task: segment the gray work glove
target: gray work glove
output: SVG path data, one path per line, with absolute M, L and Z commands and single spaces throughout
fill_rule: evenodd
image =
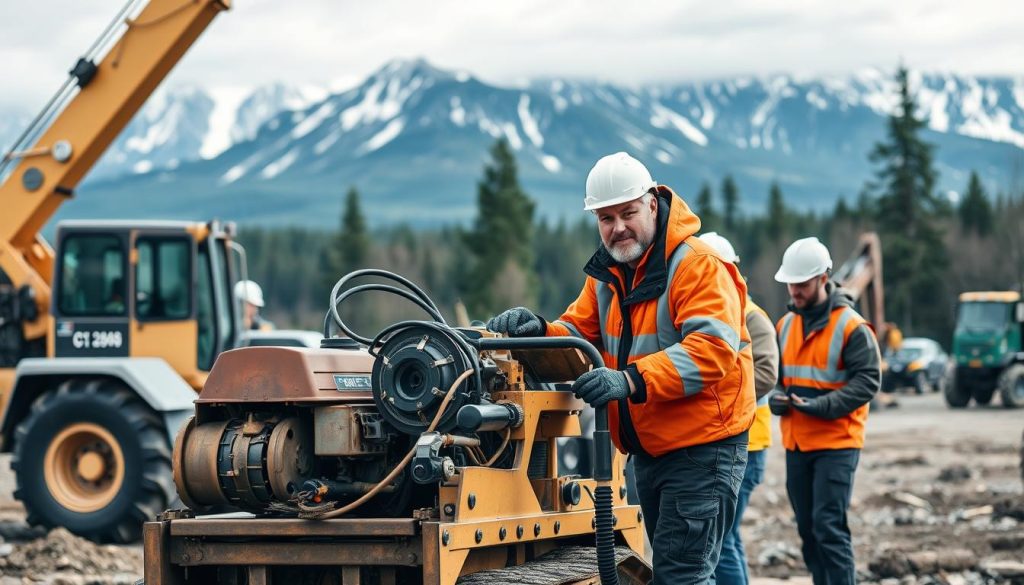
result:
M 629 394 L 629 386 L 625 372 L 602 367 L 590 371 L 583 374 L 573 383 L 572 390 L 575 396 L 582 399 L 593 407 L 599 407 L 609 402 L 626 398 Z
M 522 337 L 543 336 L 545 332 L 544 321 L 529 310 L 523 307 L 516 307 L 505 311 L 489 320 L 487 324 L 487 329 L 494 332 L 506 334 L 511 337 Z
M 792 402 L 792 407 L 806 414 L 820 418 L 829 419 L 827 415 L 827 401 L 822 397 L 814 397 L 810 398 L 802 398 L 804 403 Z
M 791 403 L 786 394 L 782 391 L 778 389 L 774 389 L 768 395 L 768 402 L 771 413 L 780 416 L 785 416 L 789 414 Z

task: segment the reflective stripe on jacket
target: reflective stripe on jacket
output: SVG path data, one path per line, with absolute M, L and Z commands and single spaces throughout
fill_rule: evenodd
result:
M 781 381 L 787 392 L 805 397 L 812 397 L 842 388 L 846 384 L 847 374 L 841 358 L 844 347 L 849 337 L 865 320 L 851 307 L 840 305 L 831 310 L 828 324 L 821 329 L 812 331 L 805 340 L 802 316 L 791 311 L 776 323 L 781 351 Z M 865 404 L 849 414 L 833 420 L 822 419 L 791 408 L 789 415 L 780 418 L 784 448 L 790 450 L 810 451 L 831 449 L 862 448 L 864 443 L 864 428 L 870 406 Z
M 755 418 L 749 432 L 749 451 L 759 451 L 770 447 L 772 443 L 770 424 L 771 416 L 766 393 L 757 403 Z M 770 322 L 770 318 L 764 310 L 748 297 L 745 312 L 746 320 L 748 327 L 753 314 L 755 318 L 762 317 Z M 763 350 L 759 348 L 755 339 L 753 349 L 755 363 L 758 358 L 758 353 Z M 777 341 L 773 338 L 769 340 L 775 349 Z
M 625 272 L 601 246 L 586 266 L 587 279 L 579 296 L 559 319 L 548 324 L 547 335 L 576 335 L 600 347 L 606 367 L 625 370 L 639 387 L 632 397 L 609 405 L 609 421 L 614 441 L 621 450 L 659 456 L 683 447 L 711 442 L 740 434 L 752 425 L 755 407 L 752 352 L 744 317 L 746 286 L 733 263 L 726 262 L 695 235 L 701 222 L 669 188 L 659 186 L 658 235 L 639 262 L 631 283 L 624 282 Z

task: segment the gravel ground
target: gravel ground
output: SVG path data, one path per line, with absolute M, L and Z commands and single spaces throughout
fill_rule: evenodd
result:
M 995 407 L 950 411 L 938 395 L 899 397 L 899 407 L 875 410 L 869 419 L 867 443 L 857 472 L 850 522 L 854 537 L 860 582 L 898 585 L 1024 583 L 1024 497 L 1019 466 L 1024 413 Z M 47 533 L 26 526 L 22 507 L 11 499 L 12 481 L 6 456 L 0 462 L 0 585 L 19 583 L 132 583 L 142 572 L 142 546 L 97 546 L 59 529 Z M 776 446 L 769 452 L 766 482 L 755 491 L 742 528 L 755 585 L 810 585 L 799 554 L 799 542 L 784 488 L 784 457 L 776 429 Z

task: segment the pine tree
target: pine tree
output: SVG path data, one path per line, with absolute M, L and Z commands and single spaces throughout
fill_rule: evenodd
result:
M 714 208 L 712 189 L 709 183 L 704 182 L 697 196 L 696 207 L 697 214 L 701 221 L 701 231 L 705 232 L 716 231 L 719 227 L 717 214 Z
M 833 212 L 833 220 L 838 221 L 847 220 L 851 218 L 853 213 L 846 202 L 845 197 L 840 196 L 835 204 Z
M 786 226 L 786 210 L 782 192 L 778 182 L 773 182 L 770 189 L 766 222 L 766 230 L 770 240 L 776 242 L 780 240 L 784 234 Z
M 973 232 L 980 236 L 988 236 L 992 231 L 994 221 L 993 210 L 983 186 L 977 173 L 972 171 L 966 193 L 959 206 L 959 215 L 962 228 L 966 232 Z
M 723 209 L 723 227 L 732 234 L 736 227 L 739 198 L 739 193 L 737 185 L 731 175 L 727 174 L 723 180 L 722 187 Z
M 350 187 L 345 199 L 344 209 L 341 220 L 341 228 L 335 239 L 336 243 L 335 251 L 337 262 L 334 267 L 336 271 L 335 278 L 339 278 L 349 272 L 365 267 L 370 245 L 365 218 L 361 210 L 360 197 L 355 187 Z
M 902 324 L 905 332 L 918 332 L 939 338 L 947 337 L 949 327 L 948 309 L 942 303 L 948 257 L 936 223 L 942 211 L 942 205 L 935 193 L 937 174 L 933 167 L 934 145 L 924 141 L 919 135 L 927 127 L 927 120 L 916 116 L 916 102 L 910 90 L 907 70 L 901 66 L 896 75 L 899 94 L 899 107 L 888 119 L 886 140 L 876 144 L 869 159 L 880 167 L 876 172 L 877 185 L 880 191 L 877 201 L 876 217 L 882 238 L 884 259 L 884 276 L 887 292 L 886 303 L 896 321 Z
M 338 280 L 353 270 L 365 268 L 370 248 L 370 241 L 365 218 L 361 210 L 360 197 L 356 188 L 352 185 L 347 192 L 340 217 L 339 229 L 331 239 L 329 246 L 322 253 L 324 263 L 327 269 L 324 273 L 323 293 L 314 294 L 314 307 L 327 306 L 329 294 Z M 365 297 L 346 301 L 346 322 L 356 330 L 365 334 L 367 325 L 373 321 L 373 315 L 369 314 Z
M 869 189 L 867 187 L 859 193 L 856 204 L 855 213 L 858 219 L 862 221 L 873 220 L 876 215 L 876 205 L 873 197 Z
M 507 141 L 501 138 L 490 150 L 491 162 L 485 166 L 483 179 L 478 183 L 478 214 L 473 230 L 465 236 L 464 243 L 473 260 L 468 279 L 462 285 L 471 318 L 484 318 L 506 308 L 512 304 L 533 305 L 535 292 L 532 253 L 533 219 L 535 205 L 520 185 L 515 157 Z

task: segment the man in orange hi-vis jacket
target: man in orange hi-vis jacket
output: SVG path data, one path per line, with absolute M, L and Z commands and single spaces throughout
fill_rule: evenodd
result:
M 752 353 L 744 316 L 747 288 L 737 268 L 696 237 L 701 221 L 670 188 L 656 183 L 642 163 L 622 152 L 599 160 L 587 178 L 585 208 L 596 213 L 602 244 L 584 268 L 587 277 L 581 293 L 558 320 L 549 322 L 522 307 L 507 310 L 487 323 L 491 330 L 515 336 L 577 336 L 599 346 L 606 366 L 584 374 L 573 384 L 573 392 L 593 406 L 608 404 L 609 422 L 616 447 L 633 455 L 638 495 L 653 549 L 655 584 L 709 583 L 720 554 L 724 534 L 732 525 L 747 458 L 748 431 L 754 419 L 755 401 Z
M 781 417 L 781 431 L 787 458 L 787 492 L 794 511 L 804 559 L 815 585 L 853 585 L 856 581 L 853 549 L 847 520 L 854 475 L 864 443 L 864 430 L 870 401 L 881 386 L 879 344 L 867 323 L 853 308 L 852 299 L 828 280 L 833 261 L 826 247 L 814 237 L 797 240 L 785 252 L 775 280 L 786 284 L 792 301 L 788 312 L 776 325 L 781 353 L 780 388 L 769 395 L 770 410 Z

